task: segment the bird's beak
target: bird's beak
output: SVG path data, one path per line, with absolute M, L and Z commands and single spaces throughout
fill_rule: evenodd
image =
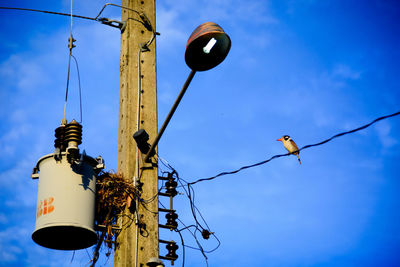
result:
M 276 140 L 278 141 L 282 141 L 282 138 L 278 139 Z

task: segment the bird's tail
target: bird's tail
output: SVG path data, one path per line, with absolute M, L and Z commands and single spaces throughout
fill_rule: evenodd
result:
M 300 164 L 301 164 L 301 160 L 300 159 L 299 154 L 295 155 L 297 156 L 299 163 Z

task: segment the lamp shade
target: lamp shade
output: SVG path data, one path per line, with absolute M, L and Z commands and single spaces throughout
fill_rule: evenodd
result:
M 187 42 L 185 54 L 185 59 L 186 63 L 192 70 L 199 71 L 205 71 L 215 67 L 223 61 L 229 52 L 231 45 L 231 41 L 229 37 L 218 24 L 211 22 L 206 22 L 197 27 L 190 36 Z

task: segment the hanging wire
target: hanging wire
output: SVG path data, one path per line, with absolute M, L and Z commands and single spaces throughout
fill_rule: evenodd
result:
M 206 229 L 198 222 L 197 218 L 196 213 L 197 208 L 194 204 L 194 192 L 192 196 L 190 189 L 191 191 L 191 187 L 184 179 L 180 178 L 178 172 L 167 162 L 163 159 L 159 157 L 159 158 L 163 165 L 167 167 L 172 171 L 172 175 L 175 175 L 177 179 L 177 180 L 180 184 L 189 200 L 191 209 L 192 215 L 198 227 L 199 225 L 202 230 Z M 205 221 L 202 215 L 200 215 L 202 218 L 204 222 L 206 222 Z M 185 185 L 189 186 L 188 187 L 186 190 Z M 207 223 L 205 223 L 207 226 L 208 227 Z
M 91 257 L 87 249 L 87 247 L 85 250 L 87 255 L 90 260 L 91 258 Z
M 66 111 L 68 95 L 69 84 L 70 70 L 70 66 L 71 56 L 72 52 L 70 48 L 69 54 L 68 67 L 67 78 L 66 91 L 65 95 L 64 110 L 63 115 L 64 113 L 63 117 L 65 121 L 66 118 Z
M 130 8 L 115 4 L 111 3 L 106 3 L 95 18 L 94 18 L 95 20 L 99 19 L 100 16 L 107 6 L 112 6 L 119 7 L 119 8 L 128 10 L 134 12 L 139 15 L 141 15 L 139 14 L 141 13 L 136 10 Z
M 304 146 L 298 150 L 291 153 L 281 154 L 275 155 L 268 159 L 251 165 L 244 166 L 236 170 L 232 171 L 222 172 L 214 176 L 206 178 L 202 178 L 192 182 L 189 182 L 188 185 L 193 185 L 197 183 L 205 181 L 209 181 L 221 176 L 234 174 L 246 169 L 251 168 L 265 164 L 276 158 L 292 155 L 294 153 L 302 151 L 302 150 L 317 146 L 319 146 L 329 142 L 334 139 L 342 136 L 354 133 L 369 127 L 370 126 L 379 121 L 400 115 L 400 111 L 395 113 L 388 115 L 380 117 L 367 124 L 352 130 L 344 132 L 342 132 L 331 137 L 321 142 Z
M 195 233 L 193 233 L 190 229 L 191 227 L 195 227 L 196 230 L 199 228 L 195 225 L 186 226 L 183 222 L 183 221 L 178 218 L 177 220 L 185 227 L 181 229 L 175 229 L 175 232 L 178 232 L 180 235 L 182 231 L 187 230 L 193 237 L 198 247 L 194 247 L 187 245 L 186 246 L 183 242 L 182 245 L 185 247 L 200 251 L 201 252 L 203 256 L 207 266 L 208 266 L 208 258 L 205 253 L 207 253 L 203 248 L 198 239 Z M 159 203 L 163 208 L 166 208 L 162 203 L 160 200 Z
M 71 7 L 70 14 L 71 14 L 70 19 L 70 26 L 71 38 L 72 36 L 73 20 L 73 0 L 71 0 L 70 9 Z
M 182 249 L 182 267 L 184 267 L 185 263 L 185 245 L 183 237 L 180 231 L 177 231 L 175 228 L 175 230 L 179 235 L 181 239 Z
M 190 246 L 185 246 L 187 247 L 201 251 L 207 263 L 207 258 L 205 253 L 210 253 L 218 249 L 221 244 L 220 240 L 218 238 L 214 233 L 210 231 L 210 228 L 207 223 L 200 211 L 196 206 L 194 202 L 194 189 L 189 185 L 187 191 L 184 185 L 189 183 L 181 178 L 179 176 L 178 172 L 165 160 L 159 157 L 160 162 L 166 167 L 170 169 L 177 180 L 181 185 L 185 192 L 185 194 L 188 198 L 190 203 L 190 207 L 192 212 L 192 215 L 197 225 L 186 226 L 178 217 L 178 219 L 184 227 L 184 228 L 175 231 L 180 231 L 187 230 L 191 233 L 197 244 L 199 248 L 195 248 Z M 218 243 L 216 247 L 208 251 L 204 250 L 199 241 L 196 234 L 199 232 L 201 233 L 205 230 L 208 231 L 215 239 Z M 200 216 L 206 227 L 203 227 L 198 220 L 197 217 L 196 211 Z M 193 227 L 196 229 L 192 232 L 189 228 Z M 165 206 L 161 203 L 160 201 L 160 205 Z
M 79 91 L 80 110 L 80 124 L 82 124 L 83 120 L 83 119 L 82 112 L 83 114 L 82 107 L 82 98 L 81 87 L 80 74 L 78 64 L 78 62 L 74 55 L 71 55 L 75 62 L 76 66 L 78 79 Z
M 75 251 L 76 253 L 75 249 L 72 254 L 72 255 L 71 259 L 70 264 L 73 262 L 75 255 Z
M 68 65 L 67 80 L 65 97 L 64 108 L 64 122 L 66 119 L 66 112 L 68 97 L 69 87 L 71 63 L 71 58 L 74 59 L 75 64 L 76 66 L 78 79 L 79 97 L 79 98 L 80 119 L 79 123 L 83 123 L 82 108 L 82 94 L 80 77 L 80 73 L 77 59 L 76 58 L 72 53 L 72 49 L 75 47 L 74 42 L 76 41 L 73 37 L 73 16 L 74 18 L 73 11 L 73 0 L 71 0 L 71 4 L 70 23 L 70 36 L 68 40 L 69 56 Z
M 75 47 L 73 43 L 75 41 L 73 38 L 72 32 L 73 30 L 73 13 L 72 15 L 73 7 L 73 0 L 71 0 L 71 4 L 70 23 L 70 36 L 68 40 L 69 56 L 68 64 L 67 81 L 65 97 L 64 110 L 64 122 L 66 118 L 66 111 L 68 96 L 69 87 L 70 69 L 70 64 L 72 55 L 72 51 L 73 47 Z

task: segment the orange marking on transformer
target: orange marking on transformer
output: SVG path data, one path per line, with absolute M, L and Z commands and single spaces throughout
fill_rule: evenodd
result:
M 41 217 L 40 216 L 48 214 L 54 211 L 55 207 L 51 204 L 54 202 L 54 197 L 50 197 L 40 201 L 37 208 L 37 218 Z

